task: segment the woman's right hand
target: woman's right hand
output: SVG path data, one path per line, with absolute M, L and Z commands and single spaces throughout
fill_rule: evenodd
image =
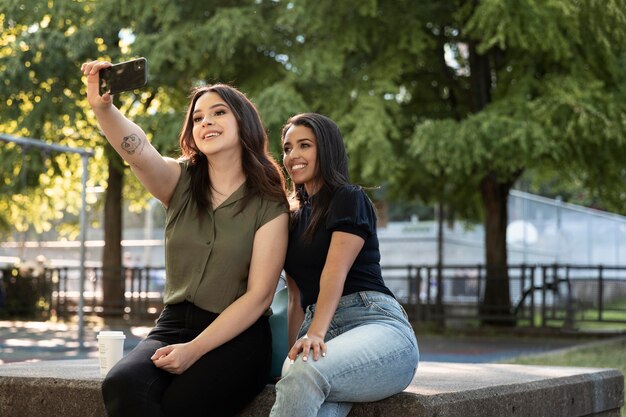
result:
M 302 354 L 302 361 L 307 362 L 310 355 L 312 354 L 314 360 L 316 361 L 321 357 L 326 357 L 327 348 L 323 338 L 313 335 L 306 335 L 296 341 L 288 353 L 288 357 L 293 363 L 299 354 Z
M 81 70 L 87 78 L 87 98 L 90 105 L 94 110 L 109 108 L 112 104 L 112 97 L 108 91 L 104 95 L 100 96 L 99 91 L 99 71 L 112 65 L 110 62 L 102 61 L 91 61 L 91 62 L 82 63 Z

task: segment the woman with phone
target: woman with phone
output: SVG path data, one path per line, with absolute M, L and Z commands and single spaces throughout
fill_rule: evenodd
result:
M 163 311 L 148 336 L 113 368 L 104 379 L 102 390 L 108 417 L 129 416 L 233 416 L 261 391 L 268 381 L 271 363 L 271 335 L 268 320 L 269 309 L 283 264 L 287 244 L 288 210 L 283 173 L 268 151 L 268 140 L 256 108 L 239 90 L 223 84 L 201 87 L 193 90 L 179 139 L 182 156 L 178 160 L 162 156 L 149 142 L 143 130 L 124 116 L 113 104 L 110 93 L 99 94 L 99 71 L 111 66 L 109 62 L 95 61 L 82 64 L 82 71 L 87 79 L 87 99 L 107 139 L 128 164 L 147 190 L 164 205 L 166 213 L 165 242 L 167 275 Z
M 290 118 L 282 131 L 283 163 L 293 183 L 292 198 L 297 208 L 293 211 L 285 268 L 289 292 L 288 319 L 290 349 L 282 378 L 276 385 L 276 401 L 271 412 L 272 417 L 347 416 L 353 403 L 376 401 L 402 391 L 411 382 L 418 364 L 419 354 L 415 335 L 403 309 L 385 284 L 382 277 L 374 207 L 362 188 L 349 183 L 347 155 L 339 128 L 330 118 L 314 113 L 303 113 Z

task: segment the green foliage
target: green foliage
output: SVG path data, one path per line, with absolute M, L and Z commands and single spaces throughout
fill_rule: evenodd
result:
M 479 50 L 492 57 L 492 103 L 476 116 L 468 114 L 456 125 L 452 120 L 430 123 L 415 128 L 412 150 L 413 161 L 424 161 L 430 175 L 449 173 L 448 183 L 458 177 L 467 182 L 467 176 L 477 172 L 479 176 L 491 169 L 504 179 L 518 172 L 531 168 L 561 176 L 562 180 L 573 180 L 587 188 L 597 190 L 596 194 L 616 209 L 618 200 L 623 202 L 623 175 L 619 163 L 624 152 L 623 140 L 626 131 L 624 127 L 623 68 L 624 51 L 619 46 L 624 34 L 624 25 L 595 27 L 599 19 L 618 23 L 624 20 L 624 2 L 608 2 L 606 9 L 598 7 L 598 2 L 527 2 L 521 7 L 508 7 L 505 1 L 483 1 L 474 10 L 462 9 L 456 14 L 460 28 L 464 19 L 469 19 L 460 37 L 449 42 L 479 42 Z M 457 59 L 463 70 L 468 61 Z M 450 87 L 449 91 L 463 91 L 460 87 Z M 458 120 L 459 111 L 449 115 Z
M 350 169 L 354 177 L 379 183 L 386 180 L 388 172 L 394 172 L 397 168 L 397 161 L 389 156 L 393 155 L 392 143 L 398 139 L 399 133 L 390 114 L 392 110 L 390 103 L 379 96 L 372 94 L 360 94 L 354 101 L 351 111 L 344 116 L 336 119 L 339 124 L 345 129 L 345 143 L 350 159 Z
M 84 100 L 84 82 L 79 73 L 80 62 L 99 57 L 116 61 L 144 55 L 149 61 L 149 86 L 136 94 L 126 93 L 117 98 L 123 111 L 143 127 L 152 141 L 165 155 L 178 156 L 178 136 L 191 87 L 214 82 L 228 82 L 242 89 L 258 106 L 270 135 L 272 152 L 280 159 L 279 132 L 287 117 L 302 111 L 324 112 L 340 124 L 349 151 L 352 180 L 369 186 L 384 185 L 386 196 L 411 201 L 442 202 L 458 215 L 476 218 L 482 211 L 477 189 L 484 175 L 495 174 L 501 182 L 511 182 L 528 170 L 592 189 L 595 196 L 614 208 L 624 207 L 623 170 L 626 130 L 626 3 L 622 0 L 536 0 L 463 2 L 456 0 L 418 1 L 413 0 L 344 2 L 325 0 L 235 0 L 227 2 L 196 0 L 177 2 L 166 0 L 55 1 L 43 3 L 33 0 L 4 2 L 0 18 L 0 71 L 4 75 L 0 92 L 0 131 L 97 150 L 90 166 L 91 185 L 104 184 L 107 160 L 98 130 Z M 55 207 L 50 198 L 28 214 L 8 209 L 20 198 L 30 198 L 44 189 L 44 195 L 58 196 L 77 192 L 79 161 L 55 155 L 37 156 L 7 145 L 0 148 L 0 166 L 3 172 L 0 225 L 14 224 L 21 215 L 25 225 L 36 225 L 39 220 L 50 222 L 56 210 L 75 210 L 76 199 L 70 197 Z M 138 184 L 129 179 L 124 194 L 140 204 L 146 200 Z
M 270 148 L 276 157 L 280 156 L 282 147 L 280 140 L 282 128 L 288 118 L 293 115 L 302 112 L 308 111 L 308 107 L 302 96 L 297 91 L 292 84 L 280 81 L 263 90 L 253 101 L 257 107 L 267 129 L 270 141 Z
M 626 136 L 624 89 L 624 49 L 626 1 L 570 0 L 487 0 L 468 2 L 445 0 L 418 2 L 408 0 L 367 2 L 361 7 L 323 0 L 293 0 L 279 21 L 290 40 L 283 54 L 289 57 L 286 67 L 294 77 L 287 78 L 313 110 L 327 114 L 339 122 L 349 150 L 353 180 L 369 185 L 384 184 L 392 197 L 414 202 L 418 195 L 422 201 L 441 204 L 447 213 L 474 220 L 482 216 L 486 226 L 485 253 L 489 271 L 506 270 L 506 201 L 510 188 L 527 170 L 540 168 L 595 189 L 602 200 L 623 204 L 624 171 L 620 164 L 626 155 L 623 140 Z M 505 315 L 510 311 L 509 284 L 489 279 L 483 302 Z
M 94 38 L 92 13 L 94 2 L 61 1 L 44 3 L 32 1 L 28 2 L 6 2 L 0 15 L 0 21 L 3 30 L 0 39 L 0 71 L 4 75 L 0 98 L 0 131 L 17 136 L 37 138 L 49 143 L 57 143 L 71 147 L 95 148 L 98 139 L 97 129 L 84 113 L 84 86 L 80 76 L 79 64 L 90 56 L 97 55 L 102 48 L 101 38 Z M 3 172 L 2 194 L 0 198 L 0 224 L 12 226 L 1 229 L 5 232 L 25 231 L 32 227 L 39 233 L 49 230 L 53 222 L 59 220 L 64 212 L 77 214 L 80 201 L 80 177 L 82 172 L 80 157 L 32 148 L 22 148 L 4 142 L 0 154 L 0 168 Z M 91 186 L 103 180 L 101 172 L 94 164 L 90 170 Z M 101 154 L 97 153 L 94 163 L 101 163 Z
M 470 11 L 468 20 L 465 26 L 465 31 L 470 37 L 479 40 L 479 52 L 484 53 L 495 47 L 504 50 L 512 49 L 542 54 L 555 61 L 571 59 L 573 54 L 572 44 L 579 44 L 581 40 L 581 32 L 578 6 L 573 2 L 557 0 L 524 0 L 518 1 L 513 8 L 511 3 L 499 0 L 488 0 L 479 2 L 474 10 Z

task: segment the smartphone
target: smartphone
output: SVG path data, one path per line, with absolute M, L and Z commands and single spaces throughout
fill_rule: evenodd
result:
M 99 91 L 101 96 L 108 91 L 111 94 L 116 94 L 120 92 L 138 89 L 144 87 L 147 83 L 147 60 L 143 57 L 136 59 L 116 64 L 99 71 Z

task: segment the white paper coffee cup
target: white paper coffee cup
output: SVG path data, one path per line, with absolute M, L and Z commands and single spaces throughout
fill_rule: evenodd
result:
M 104 378 L 109 371 L 123 356 L 125 335 L 122 331 L 101 331 L 97 334 L 99 353 L 100 375 Z

